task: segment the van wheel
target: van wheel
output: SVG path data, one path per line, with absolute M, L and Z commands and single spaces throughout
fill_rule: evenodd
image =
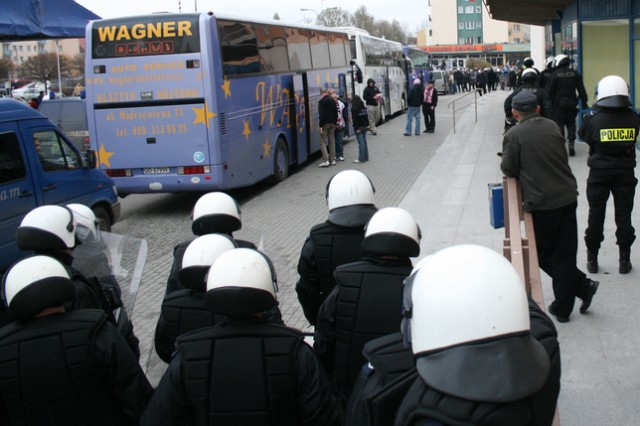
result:
M 274 185 L 283 181 L 288 177 L 289 167 L 289 156 L 287 146 L 284 139 L 281 137 L 279 137 L 276 142 L 274 150 L 274 172 L 270 182 Z
M 109 214 L 105 208 L 99 205 L 92 207 L 92 209 L 98 221 L 98 226 L 101 231 L 110 232 L 111 230 L 111 219 Z

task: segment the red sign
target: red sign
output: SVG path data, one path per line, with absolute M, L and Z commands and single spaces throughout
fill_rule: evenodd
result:
M 449 53 L 458 52 L 499 51 L 503 51 L 503 44 L 473 44 L 471 45 L 449 45 L 427 46 L 426 50 L 431 53 Z

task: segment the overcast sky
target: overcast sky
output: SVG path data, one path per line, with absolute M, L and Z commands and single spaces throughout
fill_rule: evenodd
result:
M 368 0 L 365 4 L 364 0 L 235 0 L 96 0 L 74 0 L 103 18 L 109 18 L 157 12 L 194 12 L 196 7 L 198 12 L 207 12 L 222 13 L 255 18 L 272 18 L 276 12 L 282 20 L 295 23 L 300 22 L 305 18 L 310 18 L 315 22 L 316 14 L 310 11 L 302 12 L 301 8 L 312 9 L 319 12 L 323 9 L 334 7 L 339 7 L 352 13 L 364 3 L 368 11 L 375 18 L 391 21 L 395 19 L 405 26 L 410 33 L 414 33 L 428 18 L 429 9 L 427 0 L 404 0 L 398 4 L 391 0 Z

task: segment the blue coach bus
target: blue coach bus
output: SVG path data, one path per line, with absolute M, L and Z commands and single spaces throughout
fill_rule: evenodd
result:
M 408 60 L 407 62 L 411 68 L 406 71 L 409 87 L 413 86 L 413 81 L 417 78 L 421 79 L 423 83 L 428 82 L 430 77 L 431 65 L 429 53 L 425 50 L 423 50 L 415 46 L 409 46 L 405 45 L 403 48 L 403 53 Z
M 120 194 L 220 190 L 248 186 L 270 177 L 275 182 L 286 179 L 290 166 L 305 162 L 311 154 L 319 150 L 320 137 L 317 107 L 321 88 L 333 88 L 346 99 L 347 91 L 346 76 L 350 71 L 350 50 L 348 34 L 324 28 L 203 13 L 195 14 L 160 14 L 91 21 L 87 27 L 86 90 L 90 140 L 98 155 L 99 167 L 115 181 Z

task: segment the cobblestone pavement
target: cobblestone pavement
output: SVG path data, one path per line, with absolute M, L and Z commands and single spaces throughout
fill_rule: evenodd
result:
M 358 169 L 368 175 L 376 187 L 376 202 L 379 208 L 398 205 L 452 128 L 451 110 L 446 107 L 447 97 L 441 97 L 441 107 L 437 107 L 437 128 L 435 133 L 408 137 L 402 136 L 407 116 L 401 115 L 380 126 L 376 136 L 367 135 L 370 157 L 370 162 L 353 165 L 358 149 L 354 137 L 345 146 L 345 161 L 329 168 L 318 168 L 318 156 L 297 168 L 288 179 L 276 186 L 261 185 L 231 192 L 241 205 L 243 228 L 233 235 L 238 238 L 251 241 L 260 246 L 271 258 L 278 274 L 280 307 L 286 324 L 304 331 L 311 331 L 299 305 L 294 289 L 297 278 L 296 268 L 301 247 L 310 228 L 326 219 L 325 187 L 330 177 L 341 170 Z M 163 194 L 126 217 L 114 226 L 113 232 L 144 238 L 148 241 L 149 252 L 134 311 L 132 317 L 141 348 L 141 363 L 153 385 L 157 384 L 166 366 L 157 356 L 153 348 L 153 337 L 166 282 L 172 261 L 172 248 L 179 242 L 193 238 L 190 228 L 190 212 L 199 194 Z

